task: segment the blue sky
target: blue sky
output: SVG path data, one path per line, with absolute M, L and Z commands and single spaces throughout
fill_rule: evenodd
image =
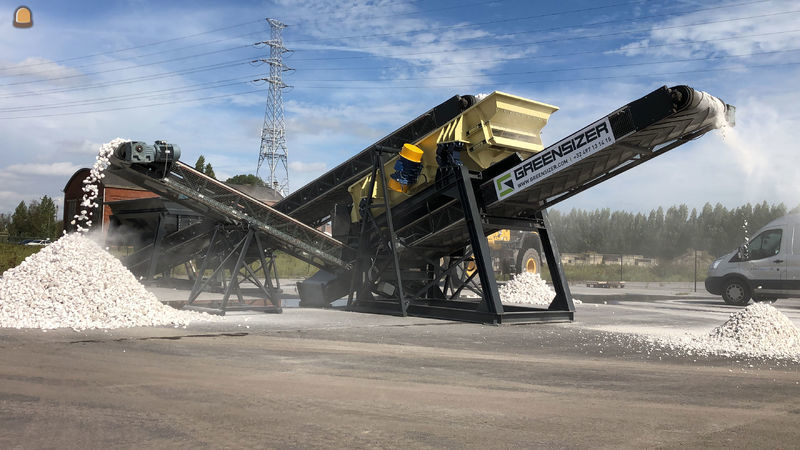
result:
M 265 17 L 277 18 L 288 25 L 283 34 L 285 46 L 293 50 L 284 60 L 293 70 L 283 78 L 292 87 L 284 92 L 291 189 L 296 189 L 453 94 L 485 93 L 500 90 L 559 106 L 543 133 L 546 145 L 662 85 L 688 84 L 737 106 L 737 129 L 712 133 L 558 205 L 558 209 L 603 207 L 639 211 L 686 202 L 691 208 L 718 202 L 730 207 L 749 202 L 785 202 L 790 208 L 800 203 L 796 131 L 800 128 L 800 43 L 800 3 L 786 0 L 698 2 L 625 1 L 621 0 L 545 2 L 526 1 L 416 0 L 366 1 L 278 0 L 265 2 L 56 2 L 27 1 L 35 19 L 32 29 L 14 29 L 10 21 L 18 4 L 0 1 L 0 59 L 0 212 L 11 212 L 18 202 L 46 195 L 61 199 L 63 185 L 77 168 L 91 165 L 99 145 L 117 137 L 149 141 L 163 139 L 181 145 L 184 161 L 192 165 L 201 153 L 212 163 L 219 178 L 255 172 L 267 89 L 249 81 L 266 75 L 267 66 L 250 64 L 267 53 L 251 44 L 269 38 Z

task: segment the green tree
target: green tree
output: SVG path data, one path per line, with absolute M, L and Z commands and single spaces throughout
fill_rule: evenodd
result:
M 204 156 L 200 155 L 197 160 L 194 167 L 196 170 L 212 178 L 216 178 L 212 165 L 206 161 Z
M 195 170 L 200 171 L 198 172 L 204 173 L 205 167 L 205 159 L 203 155 L 200 155 L 197 160 L 194 166 Z
M 9 214 L 1 213 L 0 214 L 0 232 L 7 232 L 8 230 L 8 226 L 10 225 L 11 221 L 11 217 Z
M 246 185 L 261 186 L 263 187 L 267 185 L 261 178 L 253 174 L 241 174 L 228 178 L 224 183 L 239 185 Z
M 57 212 L 57 208 L 54 202 L 50 197 L 45 195 L 38 201 L 32 201 L 28 207 L 28 212 L 30 223 L 31 235 L 38 237 L 57 238 L 57 220 L 56 216 Z
M 212 166 L 210 163 L 206 163 L 203 172 L 204 173 L 208 176 L 216 179 L 214 171 Z
M 11 221 L 8 228 L 10 236 L 17 237 L 27 236 L 30 231 L 30 224 L 28 208 L 25 202 L 21 201 L 16 208 L 11 218 Z

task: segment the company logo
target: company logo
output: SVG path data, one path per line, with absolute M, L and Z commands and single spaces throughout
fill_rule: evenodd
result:
M 615 140 L 608 118 L 604 118 L 552 145 L 526 160 L 507 172 L 495 178 L 495 187 L 498 200 L 502 200 L 509 196 L 526 190 L 531 186 L 575 163 L 590 156 L 599 151 L 614 144 Z
M 514 183 L 511 179 L 511 173 L 502 176 L 496 180 L 496 184 L 499 197 L 504 197 L 508 195 L 514 191 Z

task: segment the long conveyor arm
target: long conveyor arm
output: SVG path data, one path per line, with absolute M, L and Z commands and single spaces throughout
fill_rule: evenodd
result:
M 483 181 L 473 183 L 477 188 L 484 220 L 484 230 L 488 234 L 514 225 L 514 218 L 530 218 L 535 213 L 681 145 L 727 123 L 733 124 L 734 108 L 706 93 L 684 86 L 669 88 L 665 86 L 618 109 L 523 161 L 515 154 L 484 171 L 480 177 Z M 464 214 L 457 201 L 437 194 L 438 187 L 432 187 L 394 208 L 396 234 L 403 245 L 431 249 L 433 254 L 444 255 L 449 251 L 463 246 L 469 240 L 464 224 Z

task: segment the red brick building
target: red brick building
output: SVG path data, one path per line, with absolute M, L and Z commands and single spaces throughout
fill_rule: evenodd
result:
M 98 203 L 102 205 L 102 221 L 98 210 L 92 218 L 93 228 L 102 223 L 102 230 L 107 232 L 112 209 L 106 204 L 114 201 L 158 197 L 158 195 L 131 183 L 109 172 L 105 172 L 105 177 L 99 186 L 99 192 Z M 68 232 L 75 231 L 75 226 L 70 224 L 76 214 L 80 212 L 80 204 L 83 198 L 83 182 L 89 175 L 91 169 L 83 168 L 75 172 L 64 187 L 64 213 L 63 217 L 64 229 Z

